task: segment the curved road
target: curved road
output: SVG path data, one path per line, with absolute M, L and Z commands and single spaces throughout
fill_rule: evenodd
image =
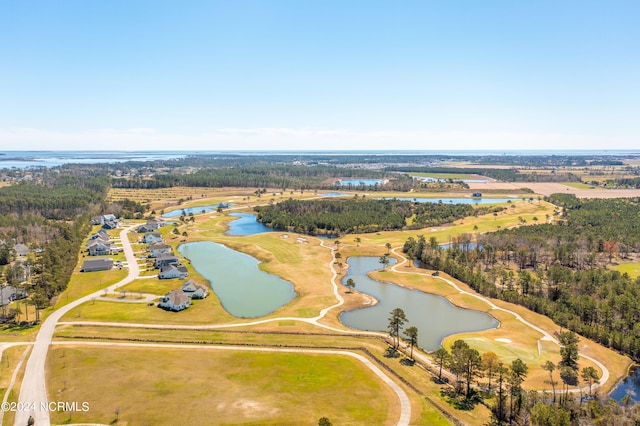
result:
M 50 426 L 50 420 L 48 411 L 40 409 L 48 403 L 45 379 L 45 367 L 47 352 L 52 340 L 56 325 L 60 318 L 72 309 L 99 296 L 105 289 L 103 289 L 80 298 L 56 310 L 45 319 L 42 323 L 26 367 L 19 395 L 19 403 L 23 406 L 33 406 L 32 411 L 17 411 L 14 425 L 19 426 L 26 426 L 30 415 L 34 417 L 36 426 Z M 108 288 L 107 291 L 112 291 L 116 288 L 131 282 L 136 279 L 139 273 L 139 268 L 126 233 L 138 225 L 133 225 L 120 231 L 120 236 L 125 254 L 129 267 L 129 272 L 126 278 Z

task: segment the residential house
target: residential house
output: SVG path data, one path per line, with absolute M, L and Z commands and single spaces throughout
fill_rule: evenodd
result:
M 120 224 L 116 221 L 107 221 L 109 222 L 105 222 L 102 226 L 103 229 L 117 229 L 119 225 Z
M 89 240 L 101 239 L 105 241 L 109 241 L 111 237 L 107 231 L 103 229 L 101 229 L 96 233 L 94 234 L 89 237 Z
M 161 272 L 158 274 L 158 278 L 162 279 L 185 278 L 188 274 L 187 268 L 183 266 L 178 266 L 174 264 L 169 264 L 161 268 Z
M 190 298 L 181 290 L 177 289 L 178 290 L 173 290 L 165 295 L 161 300 L 158 305 L 160 307 L 167 310 L 174 311 L 180 311 L 185 309 L 189 307 L 191 302 Z
M 103 216 L 95 216 L 91 218 L 91 224 L 94 225 L 102 225 L 104 222 Z
M 100 238 L 96 240 L 90 241 L 87 247 L 89 255 L 92 256 L 106 255 L 111 254 L 112 250 L 111 249 L 111 242 L 102 240 Z
M 150 233 L 145 233 L 145 234 L 142 239 L 143 243 L 149 244 L 152 243 L 159 243 L 163 242 L 162 234 L 158 232 L 148 232 Z
M 16 300 L 20 300 L 25 298 L 27 296 L 26 292 L 22 290 L 12 286 L 4 286 L 0 285 L 0 306 L 5 306 Z
M 166 223 L 163 219 L 157 218 L 152 218 L 147 220 L 146 225 L 148 227 L 154 230 L 156 230 L 166 225 Z
M 13 249 L 17 257 L 22 257 L 27 256 L 27 255 L 30 251 L 30 249 L 25 245 L 20 243 L 14 245 Z
M 173 265 L 172 264 L 177 266 L 179 263 L 180 259 L 171 253 L 164 253 L 156 257 L 154 264 L 155 268 L 157 268 L 161 269 L 165 266 L 169 265 Z
M 164 253 L 169 253 L 173 254 L 171 246 L 168 245 L 163 243 L 154 243 L 156 244 L 149 245 L 148 249 L 150 253 L 148 257 L 155 258 Z
M 209 293 L 207 287 L 197 283 L 192 280 L 187 280 L 180 289 L 184 292 L 192 299 L 203 299 L 207 297 Z
M 115 215 L 113 214 L 107 214 L 102 216 L 103 220 L 103 222 L 112 222 L 117 221 L 117 219 Z
M 113 260 L 110 258 L 100 258 L 98 259 L 90 259 L 85 261 L 82 266 L 82 272 L 88 272 L 109 270 L 113 267 Z
M 145 224 L 144 225 L 140 225 L 137 229 L 137 232 L 140 233 L 149 233 L 154 231 L 155 229 Z

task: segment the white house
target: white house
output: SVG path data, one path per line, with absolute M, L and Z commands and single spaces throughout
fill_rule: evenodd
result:
M 159 243 L 163 241 L 162 234 L 161 234 L 157 232 L 148 232 L 150 233 L 145 233 L 145 234 L 142 239 L 143 243 L 149 244 L 152 243 Z
M 87 260 L 83 263 L 82 270 L 84 272 L 90 272 L 97 271 L 110 270 L 113 266 L 113 260 L 109 258 L 101 258 L 97 259 L 91 259 Z
M 169 253 L 173 254 L 171 246 L 161 243 L 157 243 L 153 244 L 148 247 L 149 251 L 150 252 L 149 257 L 153 258 L 157 258 L 159 256 L 164 253 Z
M 188 280 L 188 281 L 184 283 L 181 289 L 183 292 L 187 294 L 190 298 L 195 299 L 205 299 L 208 295 L 208 290 L 204 285 L 199 284 L 192 280 Z
M 87 247 L 90 256 L 106 255 L 111 254 L 111 242 L 102 240 L 100 239 L 90 241 Z
M 183 266 L 177 266 L 172 264 L 162 267 L 161 272 L 158 274 L 158 278 L 163 279 L 181 278 L 185 278 L 188 274 L 187 268 Z
M 146 223 L 146 227 L 151 229 L 156 230 L 166 225 L 166 223 L 163 219 L 157 218 L 151 218 L 153 219 L 148 219 Z
M 189 307 L 191 302 L 190 298 L 181 290 L 177 289 L 170 292 L 163 297 L 159 303 L 158 306 L 164 309 L 174 311 L 180 311 L 185 309 Z

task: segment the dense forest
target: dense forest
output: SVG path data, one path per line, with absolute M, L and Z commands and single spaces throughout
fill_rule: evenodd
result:
M 475 174 L 502 181 L 509 182 L 580 182 L 581 178 L 571 173 L 563 172 L 561 173 L 553 171 L 550 173 L 522 172 L 515 169 L 479 168 L 469 167 L 460 168 L 456 167 L 415 167 L 390 167 L 386 170 L 407 173 L 428 173 L 451 174 Z
M 616 258 L 637 255 L 640 250 L 640 205 L 626 200 L 579 200 L 572 196 L 561 195 L 551 197 L 551 201 L 562 206 L 561 218 L 554 224 L 545 224 L 516 228 L 478 236 L 476 245 L 471 243 L 472 235 L 463 235 L 453 240 L 453 244 L 446 250 L 441 249 L 435 241 L 408 239 L 403 252 L 435 269 L 442 270 L 467 283 L 482 294 L 522 305 L 534 311 L 548 316 L 560 325 L 626 354 L 640 361 L 640 279 L 631 279 L 628 275 L 605 268 Z
M 85 174 L 77 171 L 71 172 L 48 171 L 36 182 L 22 182 L 18 184 L 0 188 L 0 263 L 7 264 L 14 259 L 13 246 L 18 243 L 27 245 L 35 254 L 35 258 L 27 258 L 25 266 L 29 272 L 30 280 L 25 283 L 23 290 L 30 294 L 29 302 L 39 309 L 46 308 L 51 298 L 65 289 L 77 261 L 76 255 L 83 239 L 89 231 L 89 217 L 102 211 L 109 184 L 107 175 L 97 176 L 93 172 Z M 5 279 L 11 284 L 15 284 L 14 268 L 5 265 L 3 270 Z
M 285 230 L 310 234 L 335 235 L 346 233 L 365 233 L 408 228 L 416 229 L 448 223 L 458 219 L 500 209 L 483 207 L 477 208 L 462 204 L 426 203 L 417 203 L 392 199 L 370 199 L 362 197 L 346 200 L 287 200 L 271 206 L 255 206 L 258 221 L 277 230 Z M 411 225 L 407 224 L 410 217 Z

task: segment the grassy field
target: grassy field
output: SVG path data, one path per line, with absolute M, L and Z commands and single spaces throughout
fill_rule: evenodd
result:
M 15 346 L 17 347 L 6 348 L 2 353 L 2 357 L 0 360 L 0 402 L 4 397 L 13 374 L 21 358 L 25 351 L 31 349 L 24 346 Z M 22 366 L 21 370 L 19 371 L 12 389 L 7 399 L 10 403 L 18 401 L 18 396 L 24 372 L 26 361 Z M 14 423 L 15 412 L 11 411 L 5 411 L 1 425 L 13 425 Z
M 471 179 L 486 180 L 486 177 L 474 174 L 456 173 L 423 173 L 417 172 L 419 173 L 410 173 L 412 176 L 429 177 L 440 179 L 452 179 L 456 180 L 467 179 Z
M 618 271 L 622 273 L 626 273 L 632 278 L 638 278 L 640 275 L 640 262 L 628 262 L 626 263 L 620 263 L 616 265 L 610 265 L 609 267 L 610 269 Z
M 356 360 L 342 356 L 279 353 L 258 353 L 215 350 L 128 348 L 54 347 L 47 360 L 48 370 L 57 372 L 48 376 L 49 400 L 90 402 L 90 410 L 86 413 L 54 413 L 51 419 L 53 423 L 82 422 L 109 424 L 116 420 L 116 409 L 120 423 L 165 425 L 202 423 L 203 418 L 209 424 L 232 424 L 315 425 L 320 417 L 326 416 L 335 424 L 393 424 L 398 415 L 397 399 L 385 385 L 375 378 Z
M 80 272 L 78 267 L 78 271 L 73 274 L 66 290 L 57 297 L 55 308 L 60 308 L 68 303 L 88 294 L 95 292 L 116 283 L 126 277 L 128 272 L 126 268 L 121 270 L 119 269 L 113 269 L 108 271 L 88 272 L 86 273 Z

